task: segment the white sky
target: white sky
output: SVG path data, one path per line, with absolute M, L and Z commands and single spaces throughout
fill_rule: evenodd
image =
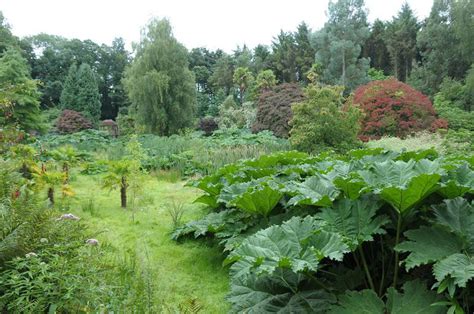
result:
M 110 44 L 115 37 L 124 37 L 130 49 L 130 42 L 140 40 L 140 29 L 153 17 L 168 17 L 173 27 L 175 37 L 189 49 L 196 47 L 206 47 L 213 50 L 219 48 L 229 52 L 244 44 L 252 48 L 259 44 L 271 44 L 272 38 L 278 34 L 281 28 L 285 31 L 295 31 L 298 24 L 303 20 L 314 30 L 321 28 L 326 20 L 327 0 L 241 0 L 235 1 L 219 0 L 104 0 L 0 0 L 0 8 L 12 28 L 14 34 L 21 37 L 43 32 L 62 36 L 68 38 L 90 39 L 98 43 Z M 377 19 L 388 20 L 398 12 L 405 0 L 365 0 L 369 13 L 369 22 Z M 432 0 L 406 0 L 420 20 L 428 15 L 432 4 Z

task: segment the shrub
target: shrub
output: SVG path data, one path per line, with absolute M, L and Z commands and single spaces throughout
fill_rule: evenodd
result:
M 293 127 L 290 131 L 290 142 L 294 148 L 302 151 L 311 152 L 316 152 L 330 148 L 340 151 L 344 151 L 356 147 L 358 143 L 357 136 L 359 128 L 357 123 L 360 117 L 358 109 L 352 107 L 345 111 L 341 109 L 343 98 L 342 96 L 343 88 L 338 86 L 332 87 L 328 86 L 322 87 L 311 85 L 306 90 L 306 100 L 293 105 L 293 118 L 289 124 Z
M 87 119 L 80 113 L 76 111 L 66 109 L 63 111 L 58 119 L 56 126 L 59 132 L 67 134 L 73 133 L 92 128 L 92 123 Z
M 363 140 L 377 139 L 383 136 L 391 136 L 404 137 L 410 134 L 424 130 L 435 129 L 446 124 L 442 121 L 437 121 L 436 113 L 428 97 L 417 91 L 408 85 L 393 78 L 380 81 L 374 81 L 360 87 L 355 91 L 354 95 L 346 104 L 359 107 L 365 115 L 362 120 L 362 128 L 358 136 Z
M 216 130 L 218 129 L 218 124 L 216 120 L 212 117 L 205 117 L 201 119 L 200 118 L 199 128 L 203 131 L 205 135 L 209 136 L 210 135 Z
M 446 152 L 443 146 L 443 139 L 441 134 L 424 131 L 407 137 L 403 139 L 396 137 L 391 137 L 385 136 L 377 140 L 372 140 L 367 142 L 366 146 L 370 148 L 382 148 L 387 150 L 396 151 L 413 151 L 426 150 L 434 148 L 437 152 L 442 153 Z
M 254 123 L 256 114 L 253 102 L 246 102 L 239 106 L 233 101 L 233 96 L 229 96 L 221 105 L 219 109 L 219 128 L 223 129 L 234 128 L 250 128 L 253 123 Z
M 447 120 L 450 129 L 456 130 L 465 129 L 472 131 L 474 131 L 474 112 L 468 112 L 459 108 L 459 106 L 455 103 L 446 98 L 444 94 L 440 92 L 435 96 L 434 103 L 434 107 L 439 114 L 439 116 Z
M 263 90 L 258 100 L 256 119 L 255 123 L 253 124 L 252 131 L 257 132 L 265 130 L 269 130 L 273 132 L 275 136 L 286 138 L 288 137 L 290 128 L 289 124 L 288 124 L 292 117 L 291 104 L 304 100 L 304 94 L 300 87 L 296 84 L 292 84 L 284 83 L 276 86 L 270 89 Z

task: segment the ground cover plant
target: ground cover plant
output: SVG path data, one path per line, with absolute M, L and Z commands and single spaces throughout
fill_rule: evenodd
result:
M 226 256 L 225 264 L 230 265 L 231 288 L 228 296 L 233 312 L 330 313 L 346 313 L 358 308 L 367 308 L 366 313 L 404 313 L 421 311 L 426 313 L 469 312 L 474 305 L 474 297 L 469 293 L 473 288 L 473 262 L 469 255 L 472 248 L 472 232 L 474 180 L 473 160 L 466 158 L 439 157 L 434 150 L 415 152 L 392 152 L 378 149 L 352 151 L 348 156 L 317 155 L 311 156 L 297 152 L 284 152 L 229 165 L 191 184 L 205 192 L 195 201 L 207 204 L 211 212 L 207 216 L 177 228 L 172 237 L 178 240 L 190 236 L 196 238 L 214 237 L 221 245 Z

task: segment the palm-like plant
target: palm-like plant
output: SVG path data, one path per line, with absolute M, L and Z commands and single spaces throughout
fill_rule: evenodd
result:
M 114 161 L 110 162 L 110 170 L 104 178 L 103 183 L 103 188 L 114 189 L 120 188 L 121 207 L 126 209 L 127 205 L 127 189 L 129 185 L 128 180 L 129 175 L 133 172 L 133 161 L 122 159 L 124 160 Z

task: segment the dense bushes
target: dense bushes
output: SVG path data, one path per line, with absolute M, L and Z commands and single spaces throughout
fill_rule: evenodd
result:
M 215 118 L 211 117 L 205 117 L 200 119 L 199 128 L 199 129 L 203 131 L 205 135 L 211 135 L 214 131 L 218 129 L 218 124 Z
M 447 120 L 450 129 L 457 130 L 464 129 L 474 131 L 474 111 L 469 112 L 462 109 L 453 102 L 447 99 L 443 93 L 439 93 L 435 96 L 434 103 L 434 107 L 439 114 L 439 116 Z
M 382 136 L 394 136 L 403 137 L 418 131 L 427 130 L 433 130 L 447 127 L 446 121 L 437 119 L 435 111 L 428 97 L 415 90 L 408 85 L 391 78 L 383 81 L 373 81 L 366 85 L 359 87 L 355 92 L 353 97 L 346 103 L 350 106 L 353 105 L 359 107 L 365 115 L 362 120 L 362 128 L 359 135 L 362 140 L 376 139 Z
M 345 151 L 356 147 L 358 143 L 357 135 L 359 128 L 358 122 L 360 115 L 359 110 L 353 107 L 349 108 L 345 111 L 341 109 L 343 99 L 342 95 L 343 87 L 335 87 L 310 85 L 306 90 L 306 100 L 292 105 L 293 115 L 293 119 L 289 122 L 292 127 L 290 131 L 290 141 L 293 147 L 301 151 L 310 152 L 318 152 L 328 149 L 333 149 L 337 151 Z
M 291 104 L 304 100 L 304 94 L 300 87 L 296 84 L 290 84 L 287 83 L 278 85 L 270 89 L 263 90 L 258 100 L 256 119 L 252 129 L 255 133 L 264 130 L 271 130 L 276 136 L 286 138 L 288 137 L 290 128 L 289 123 L 292 117 Z
M 57 121 L 56 126 L 59 132 L 65 134 L 69 133 L 73 133 L 84 130 L 92 128 L 92 123 L 87 119 L 80 113 L 76 111 L 72 110 L 67 110 L 67 109 L 62 112 Z

